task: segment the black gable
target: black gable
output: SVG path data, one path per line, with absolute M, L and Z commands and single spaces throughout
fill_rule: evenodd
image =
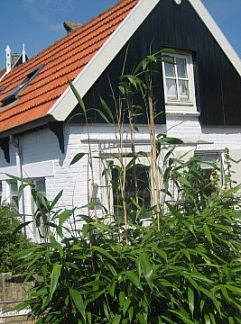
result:
M 241 125 L 241 78 L 208 29 L 191 5 L 188 0 L 182 0 L 182 5 L 176 5 L 173 0 L 161 0 L 152 12 L 131 38 L 128 45 L 128 50 L 126 71 L 130 72 L 135 65 L 151 52 L 155 53 L 165 48 L 170 48 L 185 51 L 192 53 L 194 68 L 197 107 L 201 114 L 200 120 L 203 125 Z M 118 83 L 118 75 L 120 75 L 124 60 L 126 49 L 124 47 L 119 54 L 112 62 L 103 74 L 90 90 L 85 97 L 86 104 L 90 107 L 98 105 L 100 95 L 104 98 L 111 104 L 109 86 L 109 78 L 114 88 Z M 156 77 L 155 94 L 158 100 L 157 104 L 160 111 L 164 111 L 164 103 L 162 73 L 160 65 L 160 75 Z M 158 122 L 165 122 L 164 113 Z

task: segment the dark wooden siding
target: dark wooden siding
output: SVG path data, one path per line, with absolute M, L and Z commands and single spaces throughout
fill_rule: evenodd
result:
M 165 48 L 171 48 L 192 53 L 194 65 L 194 72 L 196 93 L 198 110 L 200 111 L 202 124 L 209 125 L 241 125 L 241 80 L 239 75 L 213 37 L 187 0 L 183 0 L 180 6 L 176 5 L 173 0 L 162 0 L 147 18 L 137 31 L 131 38 L 128 45 L 128 50 L 126 71 L 128 74 L 137 63 L 151 52 L 155 53 Z M 88 107 L 99 107 L 99 96 L 101 96 L 106 99 L 111 106 L 112 102 L 110 98 L 109 79 L 116 90 L 118 83 L 118 75 L 120 75 L 123 64 L 126 48 L 126 46 L 112 62 L 104 73 L 90 90 L 85 97 L 85 101 Z M 161 66 L 160 63 L 157 67 L 159 74 L 156 78 L 155 83 L 155 94 L 157 101 L 157 109 L 164 112 L 164 101 Z M 165 122 L 164 113 L 157 121 L 161 123 Z M 145 122 L 143 119 L 138 121 Z

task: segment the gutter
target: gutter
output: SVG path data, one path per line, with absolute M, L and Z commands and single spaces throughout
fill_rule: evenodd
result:
M 22 157 L 22 153 L 20 147 L 20 139 L 21 138 L 17 137 L 10 136 L 10 141 L 12 144 L 15 150 L 16 166 L 17 173 L 17 177 L 21 179 L 23 178 Z M 19 196 L 19 213 L 22 215 L 24 224 L 26 221 L 25 213 L 24 196 L 24 191 L 23 189 L 21 196 L 20 198 Z M 22 183 L 20 180 L 17 180 L 17 184 L 18 190 L 18 192 L 20 188 Z M 26 229 L 25 226 L 23 230 L 25 232 L 23 233 L 26 237 Z

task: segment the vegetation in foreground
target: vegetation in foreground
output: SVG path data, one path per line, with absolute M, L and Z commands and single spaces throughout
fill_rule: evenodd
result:
M 98 111 L 106 122 L 117 127 L 118 153 L 113 156 L 118 163 L 109 163 L 103 175 L 109 175 L 112 187 L 116 194 L 116 204 L 114 213 L 104 207 L 104 218 L 97 217 L 96 210 L 91 199 L 87 207 L 94 215 L 83 215 L 76 209 L 56 211 L 55 207 L 60 195 L 52 202 L 48 202 L 46 198 L 32 190 L 37 209 L 35 215 L 44 239 L 43 243 L 18 252 L 18 261 L 26 265 L 28 274 L 26 280 L 35 277 L 35 283 L 21 307 L 30 307 L 32 316 L 40 323 L 142 323 L 228 324 L 241 323 L 241 252 L 240 200 L 236 198 L 238 188 L 232 188 L 228 162 L 225 179 L 221 179 L 218 174 L 219 168 L 213 164 L 211 176 L 207 177 L 200 161 L 196 158 L 186 161 L 175 158 L 175 146 L 182 145 L 182 141 L 156 133 L 155 122 L 156 117 L 152 75 L 155 71 L 155 64 L 160 64 L 156 56 L 151 55 L 140 63 L 131 75 L 123 74 L 120 78 L 119 95 L 117 99 L 113 93 L 116 110 L 114 114 L 102 98 L 102 110 Z M 150 143 L 151 153 L 135 152 L 135 133 L 139 131 L 134 119 L 140 114 L 140 99 L 145 110 L 150 134 Z M 140 183 L 137 170 L 143 157 L 150 161 L 148 184 L 151 206 L 146 205 L 146 191 Z M 131 146 L 127 155 L 123 156 L 124 125 L 128 119 L 131 136 Z M 132 186 L 138 189 L 132 197 L 128 197 L 128 172 L 131 168 L 133 176 Z M 82 113 L 88 126 L 88 110 L 72 85 Z M 93 157 L 90 143 L 88 158 L 89 168 L 93 169 Z M 113 176 L 115 168 L 119 171 L 117 183 Z M 74 163 L 86 154 L 80 153 L 71 163 Z M 71 228 L 66 224 L 70 221 L 74 224 Z M 83 225 L 81 229 L 77 226 L 80 221 Z M 146 217 L 149 221 L 143 227 Z M 172 183 L 174 190 L 169 190 Z
M 16 259 L 15 255 L 18 251 L 23 250 L 31 246 L 31 244 L 25 237 L 22 232 L 18 231 L 13 232 L 15 228 L 19 227 L 21 223 L 21 219 L 14 209 L 9 206 L 1 206 L 0 209 L 0 273 L 11 272 L 13 273 L 18 272 L 24 272 L 26 266 L 18 263 L 20 262 Z

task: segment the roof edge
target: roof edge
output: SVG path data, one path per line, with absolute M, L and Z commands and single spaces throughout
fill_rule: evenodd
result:
M 223 51 L 239 74 L 241 77 L 241 61 L 239 57 L 239 56 L 234 49 L 213 18 L 205 6 L 201 1 L 202 0 L 188 0 L 198 15 L 202 20 L 217 42 Z
M 0 133 L 0 139 L 10 136 L 18 136 L 27 132 L 40 127 L 46 126 L 48 122 L 52 122 L 56 120 L 52 117 L 54 116 L 46 115 L 44 116 L 30 121 L 24 124 L 19 125 L 9 129 L 7 129 Z
M 159 2 L 161 0 L 140 0 L 134 7 L 113 33 L 107 40 L 73 82 L 81 97 L 83 97 L 108 66 L 114 58 L 127 42 L 146 18 Z M 55 103 L 49 111 L 48 114 L 52 115 L 56 120 L 61 121 L 65 120 L 77 104 L 77 100 L 71 90 L 69 86 L 68 87 L 58 100 Z

